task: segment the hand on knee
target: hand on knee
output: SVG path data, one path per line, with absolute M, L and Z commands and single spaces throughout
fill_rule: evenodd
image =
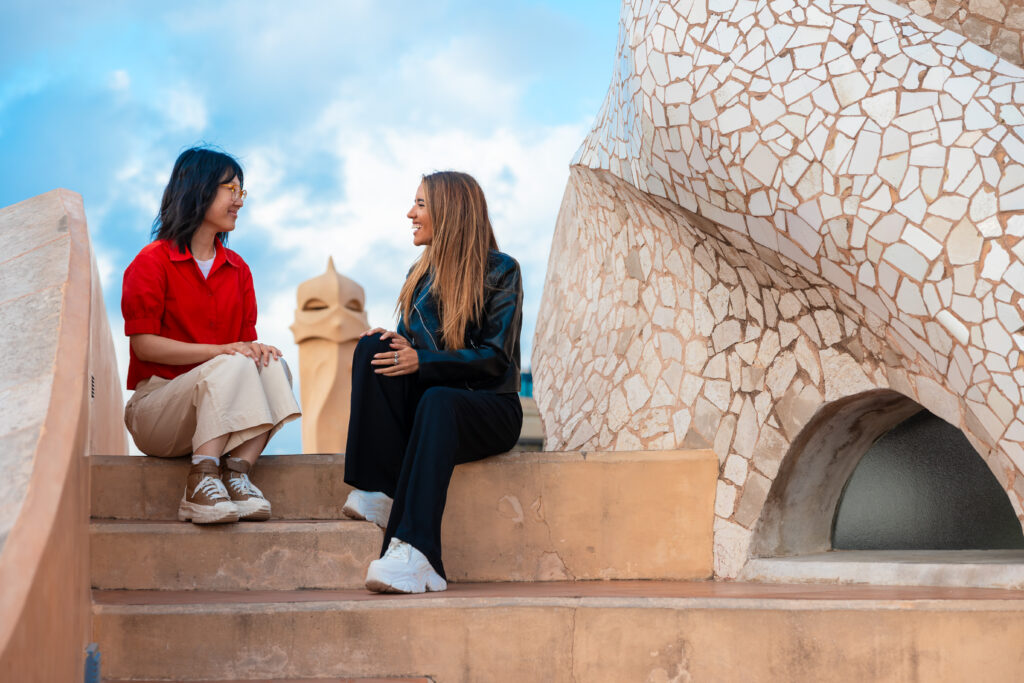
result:
M 353 364 L 368 364 L 375 354 L 390 351 L 390 344 L 386 341 L 382 341 L 377 333 L 360 338 L 356 346 L 353 357 Z

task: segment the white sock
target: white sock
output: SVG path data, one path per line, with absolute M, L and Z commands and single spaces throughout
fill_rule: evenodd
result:
M 193 454 L 191 460 L 191 464 L 195 465 L 198 464 L 204 460 L 208 460 L 214 463 L 219 465 L 219 458 L 211 456 L 197 454 Z

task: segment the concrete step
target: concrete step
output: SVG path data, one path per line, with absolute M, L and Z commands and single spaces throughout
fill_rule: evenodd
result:
M 632 581 L 628 582 L 557 582 L 522 584 L 453 584 L 448 592 L 413 596 L 380 596 L 361 591 L 240 592 L 232 593 L 94 591 L 93 635 L 103 654 L 104 672 L 115 680 L 156 679 L 189 680 L 334 676 L 427 676 L 433 681 L 754 681 L 932 681 L 977 680 L 982 670 L 986 681 L 1016 681 L 1024 667 L 1024 591 L 977 589 Z
M 347 677 L 345 678 L 307 678 L 297 679 L 293 678 L 283 679 L 238 679 L 211 681 L 195 681 L 191 683 L 431 683 L 429 678 L 418 677 L 354 678 Z M 142 681 L 131 678 L 130 683 L 168 683 L 166 679 L 159 681 Z M 104 683 L 119 683 L 123 681 L 129 683 L 126 679 L 115 679 L 104 677 Z
M 1024 549 L 996 549 L 992 550 L 844 550 L 785 557 L 753 558 L 747 562 L 741 575 L 742 580 L 763 582 L 796 583 L 812 581 L 835 583 L 869 583 L 875 585 L 961 586 L 980 586 L 1005 589 L 1024 589 Z
M 283 679 L 246 679 L 195 681 L 190 683 L 431 683 L 430 678 L 418 677 L 392 677 L 382 678 L 378 677 L 368 678 L 361 677 L 357 678 L 345 677 L 347 678 L 307 678 L 297 679 L 293 678 Z M 166 679 L 158 681 L 141 681 L 137 679 L 131 679 L 130 683 L 168 683 Z M 115 679 L 104 677 L 104 683 L 118 683 L 122 681 L 129 683 L 127 679 Z
M 372 523 L 355 521 L 272 521 L 200 526 L 188 523 L 132 521 L 92 521 L 90 528 L 92 587 L 107 589 L 208 590 L 273 590 L 362 588 L 368 563 L 379 555 L 384 533 Z
M 701 579 L 711 577 L 713 506 L 719 463 L 711 450 L 643 452 L 515 452 L 456 467 L 449 491 L 442 536 L 447 573 L 452 581 L 519 581 L 613 579 Z M 92 461 L 92 514 L 94 519 L 174 520 L 189 464 L 185 459 L 163 460 L 149 457 L 93 456 Z M 289 520 L 342 519 L 341 508 L 350 489 L 343 481 L 343 455 L 299 455 L 262 457 L 252 477 L 272 502 L 274 518 Z M 272 547 L 254 548 L 253 552 L 272 552 Z
M 91 513 L 94 518 L 148 520 L 175 520 L 190 463 L 186 458 L 163 459 L 146 457 L 91 456 Z M 343 519 L 341 509 L 351 488 L 343 482 L 344 456 L 331 454 L 264 456 L 257 462 L 252 478 L 272 503 L 272 519 Z

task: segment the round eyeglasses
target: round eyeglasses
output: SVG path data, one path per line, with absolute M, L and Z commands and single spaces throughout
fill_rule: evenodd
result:
M 231 194 L 232 200 L 245 199 L 247 196 L 247 191 L 243 189 L 239 186 L 234 184 L 226 184 L 222 183 L 219 187 L 224 187 L 230 190 Z

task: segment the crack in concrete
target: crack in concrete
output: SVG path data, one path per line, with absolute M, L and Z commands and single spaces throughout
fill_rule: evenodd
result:
M 498 500 L 497 507 L 498 514 L 516 524 L 523 524 L 525 519 L 521 503 L 516 496 L 510 494 L 504 496 Z
M 575 580 L 575 576 L 561 556 L 553 537 L 551 528 L 546 519 L 544 512 L 543 494 L 539 494 L 530 507 L 534 520 L 544 528 L 547 538 L 546 548 L 542 550 L 537 562 L 534 580 Z

